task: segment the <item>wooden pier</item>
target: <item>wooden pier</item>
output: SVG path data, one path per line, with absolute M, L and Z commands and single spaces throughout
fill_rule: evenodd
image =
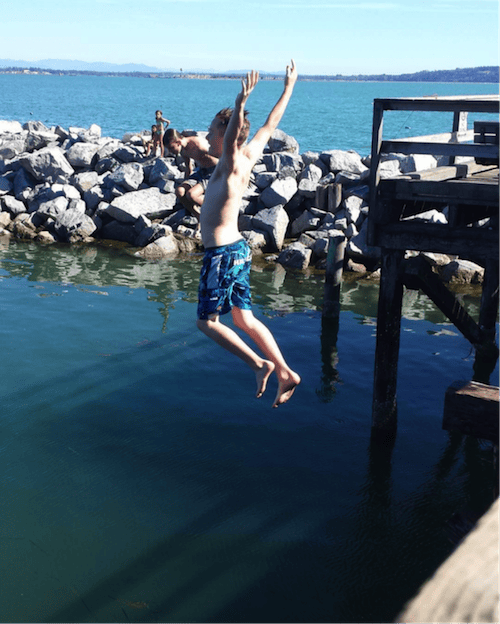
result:
M 467 113 L 496 113 L 498 118 L 499 96 L 433 97 L 418 98 L 376 99 L 374 105 L 371 166 L 368 244 L 381 248 L 381 273 L 377 325 L 372 422 L 373 427 L 382 431 L 395 430 L 397 423 L 397 407 L 396 394 L 403 287 L 423 290 L 457 327 L 476 349 L 474 381 L 486 384 L 499 356 L 495 338 L 495 327 L 498 310 L 499 262 L 498 218 L 499 214 L 499 170 L 498 121 L 475 122 L 474 129 L 467 129 Z M 407 250 L 432 252 L 454 255 L 480 263 L 485 269 L 479 319 L 472 319 L 422 256 L 404 259 Z M 395 110 L 406 111 L 447 111 L 453 113 L 453 123 L 450 132 L 429 136 L 390 140 L 382 140 L 384 113 Z M 443 158 L 443 166 L 388 179 L 381 179 L 380 170 L 381 156 L 388 153 L 411 154 L 427 154 Z M 425 222 L 421 219 L 408 218 L 433 209 L 440 211 L 448 210 L 448 224 Z

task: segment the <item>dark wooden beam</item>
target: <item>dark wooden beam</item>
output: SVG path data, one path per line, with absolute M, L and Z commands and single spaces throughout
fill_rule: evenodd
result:
M 377 321 L 377 330 L 374 379 L 374 387 L 372 411 L 372 426 L 381 429 L 397 429 L 397 376 L 399 353 L 403 285 L 400 276 L 400 268 L 405 252 L 382 249 L 382 258 Z
M 473 381 L 456 381 L 446 390 L 443 420 L 443 429 L 450 431 L 457 431 L 499 444 L 499 387 L 487 385 Z

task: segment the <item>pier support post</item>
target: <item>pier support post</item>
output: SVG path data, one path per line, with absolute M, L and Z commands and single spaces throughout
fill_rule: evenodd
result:
M 334 236 L 329 236 L 329 241 L 325 279 L 324 300 L 322 315 L 328 318 L 338 318 L 340 315 L 340 295 L 344 260 L 346 244 L 346 238 L 344 234 L 339 232 L 339 234 Z
M 394 251 L 382 248 L 382 261 L 378 307 L 373 399 L 372 410 L 372 427 L 388 430 L 395 430 L 397 426 L 397 403 L 396 399 L 397 379 L 403 290 L 403 286 L 400 276 L 400 269 L 404 256 L 404 252 L 400 250 Z
M 476 348 L 476 355 L 474 365 L 474 373 L 473 380 L 485 384 L 489 384 L 490 376 L 495 368 L 498 357 L 498 350 L 495 344 L 496 320 L 498 312 L 499 298 L 499 269 L 498 260 L 488 259 L 485 264 L 479 319 L 479 326 L 489 340 Z

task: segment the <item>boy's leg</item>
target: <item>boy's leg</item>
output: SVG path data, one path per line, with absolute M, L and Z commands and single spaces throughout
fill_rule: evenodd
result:
M 201 212 L 201 206 L 203 202 L 204 194 L 204 190 L 202 184 L 198 183 L 191 185 L 188 183 L 183 183 L 176 189 L 176 193 L 184 207 L 186 208 L 191 215 L 199 219 Z
M 218 314 L 207 320 L 198 319 L 197 324 L 198 328 L 206 335 L 218 344 L 241 359 L 255 372 L 257 385 L 257 398 L 261 397 L 266 388 L 268 378 L 275 368 L 273 362 L 262 358 L 256 353 L 229 327 L 220 322 Z
M 233 307 L 232 314 L 235 325 L 244 331 L 256 344 L 263 353 L 265 357 L 275 365 L 275 371 L 278 378 L 278 391 L 273 406 L 274 408 L 290 399 L 296 387 L 301 381 L 300 376 L 289 367 L 284 358 L 271 332 L 262 322 L 255 318 L 251 310 Z

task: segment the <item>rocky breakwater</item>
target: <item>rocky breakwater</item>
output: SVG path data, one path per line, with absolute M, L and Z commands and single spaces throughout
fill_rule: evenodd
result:
M 125 242 L 137 258 L 154 259 L 202 249 L 196 222 L 176 199 L 175 188 L 184 178 L 182 158 L 169 156 L 145 159 L 142 134 L 129 133 L 121 140 L 101 136 L 101 128 L 95 124 L 87 128 L 54 126 L 50 128 L 38 122 L 0 121 L 0 233 L 44 242 L 86 243 L 101 239 Z M 300 153 L 297 140 L 277 129 L 253 171 L 250 184 L 240 207 L 239 228 L 255 254 L 266 253 L 268 258 L 291 268 L 324 267 L 330 238 L 341 233 L 347 237 L 346 269 L 363 272 L 377 268 L 379 250 L 366 244 L 369 160 L 352 151 L 333 150 Z M 436 166 L 437 160 L 430 156 L 404 156 L 389 154 L 381 164 L 381 176 L 391 176 Z M 444 212 L 430 211 L 419 218 L 440 221 L 447 218 Z M 482 267 L 467 266 L 471 281 L 481 281 Z M 447 265 L 458 259 L 447 258 L 438 262 Z

